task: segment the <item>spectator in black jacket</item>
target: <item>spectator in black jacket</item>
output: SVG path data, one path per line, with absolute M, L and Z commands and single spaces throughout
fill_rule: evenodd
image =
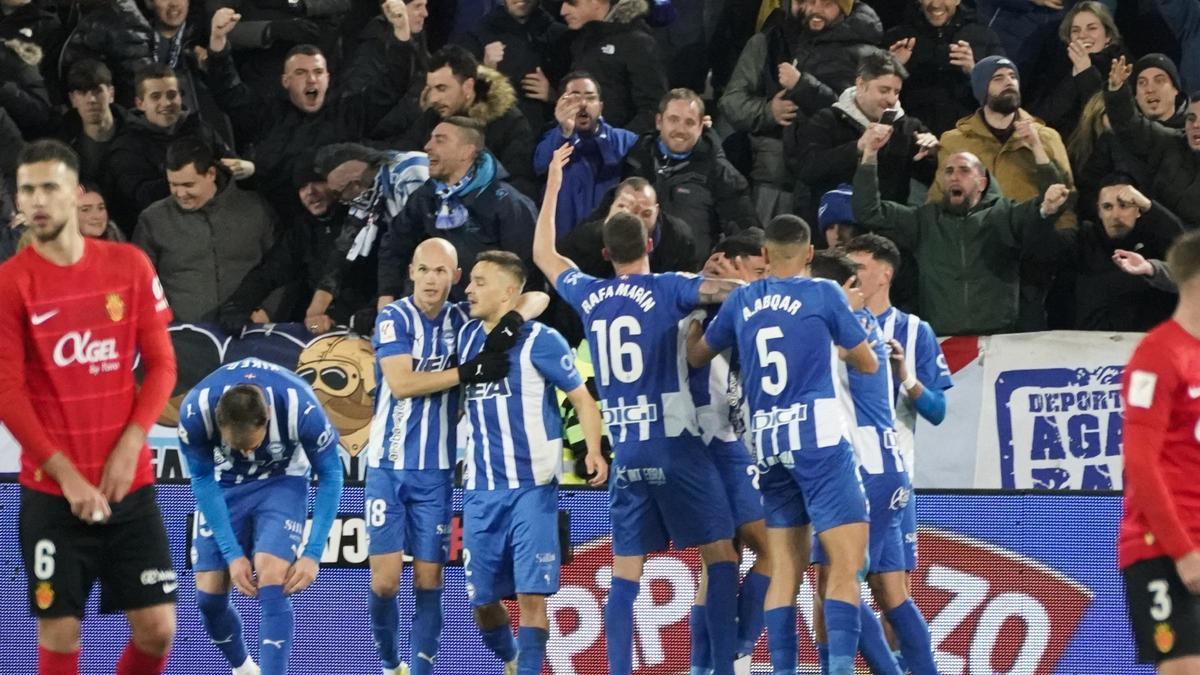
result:
M 705 258 L 721 236 L 759 225 L 750 196 L 748 182 L 727 159 L 715 134 L 706 129 L 704 103 L 694 91 L 674 88 L 663 97 L 656 120 L 658 131 L 642 135 L 626 156 L 623 173 L 626 177 L 639 176 L 653 184 L 664 212 L 688 224 L 694 241 L 696 259 Z
M 533 202 L 505 181 L 507 174 L 485 147 L 482 126 L 477 120 L 463 117 L 449 117 L 435 128 L 425 150 L 428 156 L 430 180 L 413 193 L 398 216 L 392 220 L 383 236 L 379 253 L 379 289 L 381 306 L 404 294 L 407 267 L 416 246 L 425 239 L 436 236 L 451 241 L 464 265 L 462 279 L 452 290 L 452 297 L 462 299 L 476 255 L 484 250 L 499 249 L 515 253 L 527 262 L 532 260 L 532 242 L 536 211 Z M 532 279 L 526 288 L 537 288 L 538 281 Z
M 59 70 L 66 73 L 75 62 L 84 59 L 94 59 L 105 63 L 113 73 L 117 100 L 124 108 L 132 106 L 135 95 L 134 81 L 137 71 L 152 62 L 151 29 L 149 22 L 141 12 L 136 0 L 80 0 L 79 5 L 79 18 L 75 27 L 66 39 L 59 64 Z
M 0 41 L 20 38 L 36 44 L 41 50 L 44 57 L 39 65 L 43 78 L 52 84 L 57 82 L 56 71 L 58 55 L 65 37 L 62 23 L 54 13 L 45 9 L 32 0 L 0 0 Z
M 508 78 L 515 91 L 519 92 L 518 106 L 525 115 L 536 136 L 553 120 L 553 106 L 550 102 L 550 87 L 542 88 L 537 74 L 551 70 L 552 48 L 562 40 L 567 29 L 540 6 L 539 0 L 504 0 L 497 4 L 474 30 L 460 37 L 459 41 L 484 65 L 497 70 Z M 530 86 L 524 85 L 528 77 Z
M 586 71 L 594 76 L 605 95 L 606 119 L 611 125 L 641 134 L 649 132 L 653 126 L 656 107 L 668 87 L 665 67 L 659 55 L 656 42 L 642 18 L 648 11 L 648 0 L 568 0 L 562 4 L 561 14 L 574 34 L 571 38 L 569 68 L 553 74 L 556 78 L 570 71 Z M 538 90 L 550 91 L 550 84 L 544 75 L 538 79 Z
M 5 110 L 28 139 L 47 133 L 50 129 L 51 105 L 49 95 L 42 75 L 38 68 L 43 58 L 42 49 L 27 39 L 8 39 L 0 43 L 0 108 Z
M 243 148 L 253 147 L 253 160 L 257 168 L 259 190 L 285 219 L 293 218 L 301 209 L 291 180 L 298 159 L 310 157 L 314 149 L 328 144 L 364 138 L 408 89 L 414 64 L 414 49 L 407 43 L 411 37 L 407 13 L 401 0 L 386 0 L 383 7 L 393 28 L 392 37 L 364 45 L 355 66 L 362 88 L 336 90 L 329 96 L 330 76 L 323 53 L 313 46 L 298 45 L 289 52 L 281 82 L 284 96 L 255 91 L 242 82 L 230 57 L 227 36 L 240 19 L 232 9 L 222 8 L 213 15 L 208 61 L 208 83 L 215 97 L 232 121 L 237 138 Z
M 127 117 L 126 111 L 114 102 L 115 93 L 110 70 L 102 63 L 86 58 L 73 64 L 66 78 L 66 86 L 70 108 L 59 124 L 58 137 L 66 143 L 80 156 L 80 178 L 99 181 L 102 177 L 104 163 L 109 151 L 112 141 L 125 125 Z
M 420 150 L 428 141 L 432 130 L 446 118 L 461 116 L 473 119 L 483 124 L 486 147 L 509 174 L 511 184 L 528 197 L 538 196 L 532 161 L 535 138 L 527 120 L 516 105 L 516 94 L 507 79 L 495 70 L 479 64 L 467 49 L 451 44 L 431 57 L 422 100 L 424 111 L 415 123 L 406 129 L 398 129 L 393 124 L 397 119 L 391 114 L 381 122 L 374 135 L 382 139 L 398 136 L 387 145 L 402 150 Z
M 908 112 L 924 122 L 937 136 L 954 127 L 957 120 L 972 113 L 978 106 L 971 89 L 970 74 L 976 61 L 994 55 L 1005 54 L 999 38 L 990 28 L 977 22 L 973 10 L 960 5 L 960 0 L 919 0 L 919 11 L 914 11 L 906 21 L 888 31 L 882 41 L 907 69 L 909 73 L 900 101 Z
M 891 138 L 879 153 L 880 189 L 884 199 L 904 203 L 908 201 L 912 179 L 928 184 L 936 167 L 938 140 L 921 121 L 905 114 L 898 101 L 907 73 L 892 54 L 877 51 L 862 57 L 855 85 L 845 90 L 833 106 L 820 111 L 806 124 L 792 125 L 785 134 L 785 154 L 804 188 L 810 189 L 809 195 L 797 199 L 797 203 L 818 203 L 825 193 L 853 180 L 864 143 L 864 132 L 873 124 L 891 124 Z M 803 214 L 807 220 L 815 220 L 816 213 L 815 209 Z
M 170 192 L 164 169 L 168 145 L 182 137 L 197 137 L 216 151 L 218 157 L 229 157 L 232 153 L 217 133 L 194 113 L 183 108 L 183 98 L 175 72 L 167 65 L 151 64 L 138 73 L 136 106 L 137 110 L 113 139 L 104 163 L 108 193 L 111 197 L 113 217 L 127 235 L 131 233 L 140 212 L 154 202 L 167 197 Z M 247 177 L 254 171 L 253 166 L 239 162 L 230 168 L 238 179 Z
M 1062 258 L 1058 268 L 1068 281 L 1067 287 L 1072 299 L 1063 303 L 1070 316 L 1059 316 L 1065 326 L 1081 330 L 1146 331 L 1169 317 L 1176 303 L 1176 296 L 1153 288 L 1139 277 L 1126 274 L 1115 262 L 1118 250 L 1133 251 L 1146 258 L 1163 259 L 1172 241 L 1185 230 L 1183 225 L 1175 215 L 1137 190 L 1126 176 L 1109 176 L 1100 190 L 1096 209 L 1100 222 L 1084 221 L 1078 229 L 1056 231 Z
M 1143 56 L 1134 63 L 1131 73 L 1135 89 L 1135 100 L 1141 114 L 1149 120 L 1156 121 L 1170 128 L 1183 129 L 1188 102 L 1186 97 L 1181 95 L 1182 86 L 1178 69 L 1172 60 L 1163 53 L 1151 53 Z M 1105 64 L 1102 70 L 1106 73 L 1110 64 Z

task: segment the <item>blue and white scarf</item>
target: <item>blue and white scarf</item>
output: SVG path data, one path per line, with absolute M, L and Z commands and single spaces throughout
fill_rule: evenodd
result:
M 435 179 L 434 183 L 436 190 L 435 194 L 439 204 L 436 216 L 435 227 L 440 230 L 456 229 L 463 226 L 469 218 L 469 212 L 461 202 L 462 198 L 491 184 L 496 178 L 496 163 L 490 152 L 483 151 L 475 163 L 462 178 L 453 184 L 447 184 Z

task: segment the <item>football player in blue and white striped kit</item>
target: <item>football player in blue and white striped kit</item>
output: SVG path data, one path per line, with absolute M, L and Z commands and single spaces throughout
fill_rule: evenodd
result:
M 881 365 L 875 373 L 867 374 L 848 367 L 840 370 L 847 396 L 843 398 L 851 424 L 851 436 L 870 507 L 870 518 L 867 579 L 877 603 L 897 631 L 903 656 L 915 675 L 936 675 L 928 626 L 910 598 L 906 582 L 906 558 L 902 526 L 904 510 L 911 497 L 911 481 L 897 442 L 894 395 L 889 345 L 883 338 L 875 316 L 865 306 L 865 299 L 858 287 L 857 264 L 839 249 L 818 253 L 811 267 L 813 277 L 831 279 L 846 289 L 852 307 L 868 333 L 868 339 Z M 897 675 L 902 672 L 876 616 L 866 603 L 861 603 L 861 629 L 859 647 L 875 673 Z M 828 566 L 819 542 L 814 547 L 813 562 L 818 565 L 818 595 L 823 595 Z M 822 614 L 814 605 L 814 628 L 817 635 L 818 651 L 824 659 L 827 654 Z
M 893 242 L 877 234 L 867 234 L 853 238 L 846 247 L 847 254 L 858 266 L 859 287 L 864 295 L 866 306 L 877 319 L 884 339 L 890 343 L 898 442 L 904 463 L 911 477 L 915 466 L 915 428 L 918 415 L 934 426 L 944 421 L 946 411 L 945 391 L 953 386 L 950 370 L 932 327 L 915 315 L 904 312 L 892 306 L 890 299 L 891 283 L 900 264 L 900 252 Z M 906 570 L 910 576 L 917 564 L 917 532 L 916 501 L 914 493 L 905 508 L 902 525 L 905 545 Z M 898 654 L 902 668 L 906 665 L 902 655 Z M 906 576 L 906 586 L 911 594 L 911 585 Z
M 505 353 L 511 365 L 507 376 L 497 381 L 462 385 L 466 426 L 463 513 L 464 572 L 469 600 L 486 645 L 505 663 L 505 675 L 540 675 L 543 666 L 548 632 L 547 597 L 558 591 L 561 560 L 558 523 L 558 481 L 562 470 L 563 426 L 555 389 L 563 390 L 577 412 L 587 448 L 585 463 L 593 487 L 605 483 L 608 466 L 601 453 L 601 414 L 575 366 L 575 356 L 558 331 L 536 322 L 521 325 L 515 345 Z M 474 262 L 467 291 L 472 320 L 461 329 L 458 342 L 462 358 L 471 359 L 480 353 L 505 316 L 512 311 L 527 277 L 521 258 L 506 251 L 484 251 Z M 520 611 L 518 635 L 514 643 L 507 612 L 500 600 L 515 594 Z
M 753 650 L 763 630 L 764 600 L 770 580 L 770 560 L 755 456 L 743 441 L 745 402 L 735 352 L 732 348 L 719 355 L 706 367 L 692 369 L 689 375 L 702 437 L 711 452 L 732 510 L 738 543 L 751 549 L 755 556 L 755 563 L 741 582 L 738 598 L 737 657 L 748 669 Z M 747 283 L 766 277 L 767 267 L 761 252 L 764 244 L 762 229 L 754 228 L 727 237 L 718 243 L 702 271 L 707 277 L 738 279 Z M 713 671 L 711 647 L 704 604 L 707 591 L 707 575 L 703 568 L 690 618 L 692 675 L 707 675 Z M 714 306 L 707 311 L 709 318 L 717 313 Z
M 379 388 L 366 453 L 365 516 L 368 530 L 371 585 L 369 604 L 372 631 L 385 675 L 428 675 L 432 672 L 442 627 L 442 569 L 448 554 L 450 530 L 456 428 L 459 416 L 459 385 L 498 380 L 508 374 L 509 364 L 505 352 L 515 341 L 526 316 L 538 316 L 549 301 L 545 293 L 530 293 L 520 297 L 518 310 L 505 316 L 484 350 L 472 360 L 460 363 L 457 346 L 458 332 L 469 319 L 467 304 L 447 302 L 451 288 L 461 277 L 456 250 L 446 239 L 429 238 L 416 247 L 409 268 L 414 293 L 383 307 L 377 318 L 373 339 Z M 399 617 L 397 601 L 405 554 L 412 556 L 415 605 L 411 634 L 411 667 L 400 660 L 397 648 Z
M 614 562 L 604 619 L 610 674 L 627 675 L 632 672 L 634 603 L 639 593 L 645 555 L 673 544 L 678 548 L 698 547 L 709 577 L 705 608 L 715 675 L 732 675 L 737 645 L 738 560 L 732 545 L 734 522 L 717 469 L 701 439 L 683 351 L 686 332 L 701 305 L 718 303 L 743 282 L 672 273 L 650 274 L 648 255 L 652 245 L 640 220 L 626 213 L 613 214 L 604 224 L 603 237 L 606 257 L 614 264 L 615 279 L 599 279 L 585 274 L 555 249 L 554 220 L 563 166 L 572 149 L 568 144 L 556 150 L 550 166 L 546 192 L 535 231 L 533 259 L 565 301 L 579 313 L 587 333 L 598 388 L 614 450 L 614 477 L 610 489 Z
M 293 639 L 294 619 L 289 596 L 309 586 L 314 580 L 341 495 L 344 474 L 338 452 L 339 436 L 308 384 L 294 373 L 258 359 L 249 358 L 221 367 L 200 381 L 182 402 L 178 433 L 201 518 L 192 550 L 198 605 L 206 630 L 237 675 L 256 675 L 260 670 L 246 652 L 239 615 L 227 598 L 231 582 L 245 595 L 258 597 L 261 608 L 261 672 L 270 675 L 284 675 Z M 308 540 L 301 549 L 307 515 L 310 469 L 315 469 L 319 483 Z
M 773 673 L 795 675 L 797 651 L 795 598 L 807 557 L 811 530 L 815 530 L 830 556 L 829 586 L 824 605 L 830 644 L 830 672 L 836 675 L 852 675 L 860 628 L 858 572 L 863 565 L 867 541 L 867 505 L 854 453 L 849 443 L 846 417 L 838 399 L 839 384 L 834 374 L 841 347 L 846 361 L 863 372 L 874 372 L 879 365 L 866 339 L 866 333 L 852 313 L 842 290 L 834 283 L 804 277 L 813 252 L 808 224 L 794 215 L 780 215 L 767 224 L 765 253 L 771 276 L 732 292 L 701 337 L 689 336 L 688 359 L 695 368 L 711 361 L 717 354 L 736 344 L 749 410 L 748 430 L 758 455 L 770 553 L 773 565 L 764 609 Z

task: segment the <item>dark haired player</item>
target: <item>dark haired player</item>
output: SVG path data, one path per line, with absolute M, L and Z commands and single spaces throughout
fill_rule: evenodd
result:
M 166 329 L 172 315 L 150 262 L 136 247 L 82 237 L 77 220 L 79 161 L 75 153 L 59 142 L 43 140 L 26 145 L 18 158 L 17 207 L 26 217 L 34 242 L 0 267 L 0 343 L 8 361 L 0 371 L 0 418 L 21 446 L 21 543 L 32 609 L 38 620 L 39 673 L 60 675 L 78 672 L 81 622 L 90 589 L 98 578 L 102 586 L 101 613 L 124 611 L 133 634 L 116 667 L 118 675 L 162 673 L 175 630 L 175 578 L 162 519 L 156 502 L 146 434 L 163 410 L 175 382 L 175 356 Z M 139 352 L 145 375 L 139 390 L 134 381 L 134 363 Z

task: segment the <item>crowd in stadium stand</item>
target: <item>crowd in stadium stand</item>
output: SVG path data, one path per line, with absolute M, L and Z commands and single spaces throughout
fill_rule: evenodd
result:
M 530 260 L 535 219 L 551 154 L 565 142 L 574 146 L 558 205 L 558 245 L 591 274 L 608 274 L 599 225 L 614 212 L 632 212 L 650 233 L 654 271 L 699 271 L 724 239 L 788 212 L 805 218 L 822 249 L 873 231 L 895 241 L 904 257 L 892 294 L 898 306 L 927 318 L 939 335 L 1008 333 L 1054 329 L 1143 331 L 1170 316 L 1176 297 L 1162 259 L 1175 236 L 1200 226 L 1200 0 L 495 0 L 0 0 L 0 261 L 24 245 L 22 215 L 13 208 L 16 156 L 25 141 L 55 136 L 81 155 L 84 191 L 79 207 L 84 234 L 136 243 L 155 264 L 178 321 L 217 323 L 233 333 L 255 322 L 303 322 L 315 334 L 343 325 L 369 334 L 377 307 L 407 292 L 407 263 L 420 241 L 438 235 L 455 244 L 466 276 L 477 252 L 500 247 L 526 260 L 532 286 L 545 287 Z M 578 339 L 578 320 L 556 301 L 543 319 Z M 1057 184 L 1071 191 L 1064 208 L 1044 209 L 1043 200 L 1058 202 Z

